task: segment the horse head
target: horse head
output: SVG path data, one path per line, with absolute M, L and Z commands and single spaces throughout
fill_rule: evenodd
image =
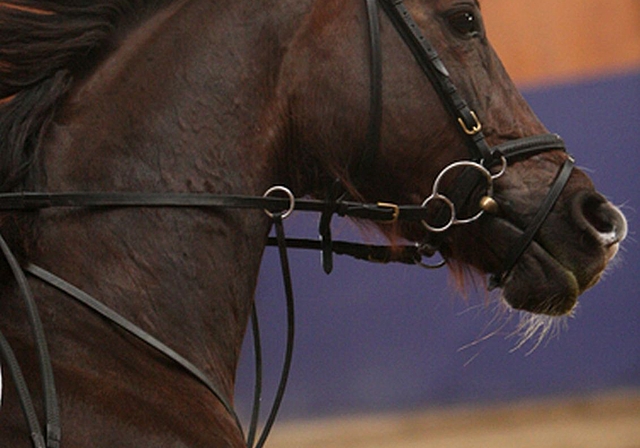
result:
M 324 195 L 323 187 L 337 177 L 351 193 L 369 201 L 399 204 L 437 204 L 446 211 L 434 212 L 434 224 L 381 225 L 382 230 L 393 238 L 401 237 L 442 253 L 461 280 L 466 272 L 502 274 L 503 297 L 511 307 L 541 314 L 562 315 L 572 312 L 580 294 L 597 282 L 626 234 L 626 220 L 619 210 L 597 192 L 586 173 L 573 169 L 554 204 L 549 204 L 545 216 L 535 217 L 569 156 L 563 149 L 538 151 L 519 158 L 490 163 L 492 199 L 485 213 L 479 204 L 486 192 L 487 185 L 461 189 L 460 178 L 465 167 L 449 169 L 454 162 L 469 160 L 469 134 L 483 133 L 487 146 L 494 148 L 548 132 L 518 92 L 487 39 L 478 2 L 408 1 L 404 14 L 411 17 L 439 55 L 436 70 L 444 72 L 473 112 L 471 125 L 460 126 L 435 87 L 441 80 L 426 77 L 407 41 L 392 25 L 394 18 L 382 15 L 378 24 L 380 55 L 367 49 L 376 41 L 367 37 L 372 27 L 361 3 L 328 2 L 311 13 L 280 75 L 296 147 L 296 167 L 322 166 L 323 177 L 313 170 L 312 193 Z M 380 121 L 376 155 L 363 172 L 361 160 L 368 149 L 372 119 Z M 381 91 L 378 105 L 373 106 L 375 75 L 362 60 L 372 62 L 380 56 Z M 509 254 L 535 219 L 541 220 L 539 228 L 531 230 L 532 241 L 521 249 L 521 257 Z M 514 257 L 513 266 L 504 270 L 505 258 Z M 345 26 L 351 17 L 358 17 L 358 26 Z M 345 18 L 327 23 L 327 15 Z M 477 177 L 487 177 L 479 167 Z M 433 191 L 437 177 L 439 191 Z M 479 219 L 463 219 L 479 215 Z

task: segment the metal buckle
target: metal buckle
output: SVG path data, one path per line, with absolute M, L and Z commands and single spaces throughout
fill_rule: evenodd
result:
M 462 118 L 458 118 L 458 121 L 462 128 L 464 132 L 468 135 L 472 136 L 478 134 L 482 129 L 482 125 L 479 120 L 476 114 L 473 110 L 469 110 L 470 114 L 473 119 L 474 119 L 475 123 L 470 130 L 467 126 L 465 122 Z
M 398 205 L 393 203 L 382 202 L 378 202 L 376 205 L 380 208 L 384 208 L 392 210 L 392 216 L 390 220 L 379 220 L 382 221 L 392 223 L 396 222 L 398 220 L 400 213 L 400 209 Z

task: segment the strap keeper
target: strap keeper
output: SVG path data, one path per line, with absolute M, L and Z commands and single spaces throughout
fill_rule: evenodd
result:
M 331 187 L 326 199 L 319 222 L 319 235 L 321 246 L 321 260 L 323 269 L 326 274 L 330 274 L 333 269 L 333 246 L 331 230 L 331 220 L 338 208 L 338 203 L 336 199 L 343 190 L 342 185 L 337 179 Z

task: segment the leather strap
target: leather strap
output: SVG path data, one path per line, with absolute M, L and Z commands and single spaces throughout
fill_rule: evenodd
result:
M 377 0 L 365 0 L 368 20 L 370 59 L 370 90 L 369 95 L 370 101 L 369 120 L 365 143 L 365 147 L 356 171 L 355 178 L 356 184 L 359 183 L 366 174 L 371 172 L 379 151 L 381 140 L 382 110 L 382 59 L 380 37 L 380 28 L 377 4 Z
M 402 0 L 380 0 L 381 6 L 412 53 L 418 65 L 431 82 L 445 107 L 458 123 L 459 120 L 467 130 L 478 127 L 479 123 L 475 114 L 469 107 L 465 100 L 461 97 L 451 79 L 449 73 L 436 50 L 424 36 L 410 14 Z M 479 128 L 477 131 L 471 134 L 463 133 L 469 144 L 471 158 L 475 160 L 485 160 L 488 164 L 493 162 L 493 152 L 489 147 L 482 132 Z M 462 133 L 462 127 L 458 128 Z
M 285 393 L 293 357 L 293 351 L 295 332 L 295 314 L 293 290 L 287 251 L 286 240 L 282 219 L 282 215 L 274 215 L 273 222 L 276 233 L 276 237 L 279 254 L 285 292 L 287 319 L 287 333 L 284 359 L 279 382 L 271 408 L 264 425 L 261 435 L 256 443 L 255 448 L 263 448 L 274 424 Z
M 254 392 L 254 402 L 247 444 L 249 448 L 263 448 L 276 419 L 284 395 L 293 356 L 293 346 L 295 330 L 295 317 L 293 291 L 287 252 L 287 243 L 282 222 L 282 213 L 274 213 L 272 217 L 276 232 L 275 240 L 279 250 L 287 308 L 287 336 L 285 354 L 281 376 L 274 400 L 259 438 L 255 441 L 260 410 L 262 374 L 262 363 L 258 319 L 254 304 L 252 312 L 252 328 L 254 336 L 254 348 L 256 363 L 256 382 Z M 242 425 L 231 403 L 209 378 L 191 362 L 148 333 L 90 295 L 52 273 L 31 263 L 24 271 L 63 292 L 108 320 L 117 325 L 179 365 L 208 388 L 233 418 L 241 434 L 243 433 Z M 44 444 L 39 441 L 44 440 L 37 427 L 37 420 L 29 394 L 20 371 L 14 376 L 18 386 L 22 405 L 32 433 L 35 448 L 45 448 Z M 0 332 L 0 349 L 12 372 L 16 366 L 19 370 L 18 362 L 12 362 L 12 352 L 6 350 L 3 337 Z M 50 444 L 46 448 L 57 448 L 59 445 Z
M 548 193 L 536 214 L 523 233 L 516 244 L 511 247 L 503 262 L 502 268 L 490 277 L 489 288 L 491 290 L 503 285 L 506 279 L 513 268 L 524 252 L 532 242 L 535 236 L 551 211 L 568 181 L 575 163 L 573 159 L 569 157 L 564 163 L 552 185 Z
M 0 211 L 32 211 L 53 208 L 71 207 L 93 209 L 124 208 L 157 208 L 262 209 L 272 212 L 277 212 L 289 207 L 290 199 L 274 197 L 231 195 L 219 195 L 204 193 L 168 193 L 152 192 L 146 193 L 124 192 L 70 192 L 60 193 L 19 192 L 15 193 L 0 193 Z M 420 221 L 426 218 L 426 210 L 419 205 L 401 205 L 364 203 L 337 199 L 331 208 L 338 216 L 385 222 L 391 222 L 397 220 Z M 327 208 L 327 201 L 295 198 L 294 210 L 308 212 L 324 212 Z
M 419 247 L 415 245 L 400 246 L 396 248 L 392 248 L 388 246 L 373 245 L 347 242 L 343 241 L 334 241 L 332 245 L 332 253 L 339 255 L 347 255 L 359 260 L 385 264 L 390 263 L 401 263 L 411 265 L 420 264 L 424 254 L 421 252 Z M 287 238 L 286 241 L 287 248 L 297 249 L 322 250 L 323 246 L 321 241 L 309 239 Z M 266 243 L 270 246 L 277 246 L 278 242 L 276 238 L 270 237 Z
M 119 314 L 106 306 L 90 295 L 54 274 L 34 264 L 30 264 L 24 270 L 31 275 L 63 292 L 69 296 L 120 327 L 176 363 L 182 367 L 210 390 L 234 419 L 242 433 L 242 427 L 239 419 L 229 401 L 218 389 L 208 377 L 192 363 L 169 347 Z
M 34 336 L 36 352 L 42 381 L 42 390 L 44 398 L 45 422 L 45 433 L 44 438 L 39 429 L 34 428 L 32 412 L 30 400 L 21 400 L 21 404 L 31 430 L 32 443 L 36 447 L 58 448 L 60 446 L 61 432 L 59 409 L 53 372 L 44 330 L 34 298 L 25 275 L 19 263 L 2 236 L 0 236 L 0 248 L 12 272 L 26 306 L 31 328 Z M 24 381 L 18 364 L 13 365 L 15 357 L 10 350 L 8 343 L 3 337 L 3 354 L 10 365 L 10 370 L 18 388 L 19 394 L 23 399 L 27 391 L 26 385 L 21 385 Z
M 1 331 L 0 333 L 0 359 L 4 360 L 6 366 L 9 374 L 15 386 L 22 411 L 26 421 L 30 436 L 33 448 L 45 448 L 46 444 L 29 390 L 20 366 L 10 345 Z
M 540 153 L 555 150 L 566 151 L 565 143 L 559 135 L 555 134 L 542 134 L 505 142 L 493 148 L 494 152 L 503 156 L 509 161 L 527 158 Z

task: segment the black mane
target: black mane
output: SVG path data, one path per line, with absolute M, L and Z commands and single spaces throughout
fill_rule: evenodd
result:
M 78 77 L 88 72 L 104 54 L 117 45 L 117 31 L 128 25 L 136 23 L 161 1 L 157 0 L 0 0 L 0 191 L 10 191 L 24 188 L 27 174 L 45 130 L 58 105 Z

